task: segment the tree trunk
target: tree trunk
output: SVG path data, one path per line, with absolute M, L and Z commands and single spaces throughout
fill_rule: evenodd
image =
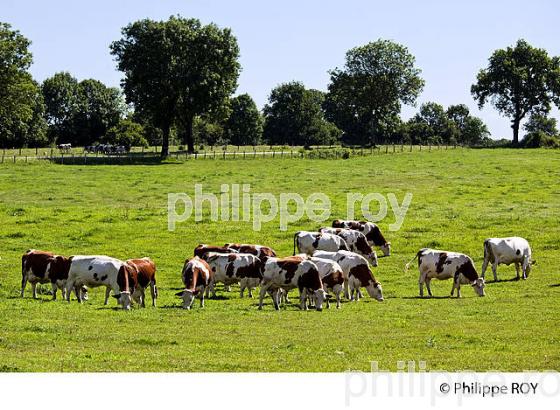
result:
M 170 125 L 167 124 L 162 127 L 163 136 L 162 137 L 162 142 L 161 159 L 165 159 L 168 157 L 169 153 L 169 143 L 170 129 Z
M 187 145 L 187 149 L 189 153 L 194 153 L 194 142 L 193 133 L 194 117 L 190 117 L 185 119 L 184 124 L 183 145 Z
M 519 141 L 519 135 L 520 119 L 517 119 L 517 118 L 512 121 L 513 137 L 513 145 L 518 145 Z

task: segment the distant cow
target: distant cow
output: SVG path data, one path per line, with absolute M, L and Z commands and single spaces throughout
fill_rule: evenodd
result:
M 510 237 L 506 238 L 489 238 L 484 241 L 484 259 L 481 276 L 484 278 L 488 263 L 491 263 L 492 271 L 494 276 L 494 280 L 497 281 L 497 266 L 500 264 L 505 264 L 509 266 L 513 262 L 515 266 L 518 280 L 520 277 L 520 265 L 522 270 L 522 278 L 526 280 L 531 270 L 531 266 L 535 263 L 532 259 L 532 254 L 530 246 L 526 239 L 519 237 Z
M 371 298 L 380 301 L 384 300 L 382 288 L 381 284 L 376 280 L 371 270 L 367 260 L 362 256 L 354 252 L 341 250 L 336 252 L 317 251 L 313 253 L 313 257 L 332 260 L 339 264 L 343 271 L 345 282 L 345 296 L 351 300 L 359 300 L 360 296 L 360 288 L 364 287 Z
M 259 302 L 259 310 L 262 309 L 264 297 L 269 289 L 277 289 L 272 296 L 274 306 L 277 311 L 279 308 L 279 300 L 281 293 L 278 289 L 288 290 L 298 287 L 300 294 L 300 308 L 307 311 L 306 299 L 309 294 L 315 301 L 315 307 L 317 311 L 322 311 L 322 305 L 326 298 L 326 292 L 325 292 L 318 268 L 312 261 L 298 256 L 284 258 L 268 258 L 263 268 Z
M 70 294 L 74 286 L 86 286 L 91 287 L 106 286 L 105 306 L 108 302 L 109 291 L 113 291 L 113 297 L 117 299 L 124 309 L 128 310 L 131 306 L 131 289 L 135 288 L 134 278 L 138 275 L 136 268 L 120 260 L 106 256 L 74 256 L 70 258 L 71 263 L 69 268 L 68 279 L 66 285 L 66 299 L 70 303 Z M 81 296 L 77 294 L 78 303 L 82 302 Z
M 66 296 L 66 290 L 65 288 L 70 262 L 68 258 L 45 251 L 35 250 L 28 250 L 22 257 L 22 276 L 21 297 L 24 297 L 24 290 L 28 281 L 32 286 L 33 298 L 37 298 L 36 287 L 37 283 L 51 283 L 53 300 L 56 300 L 57 290 L 60 288 L 64 299 Z M 82 298 L 87 300 L 87 288 L 80 288 Z
M 209 252 L 205 255 L 205 259 L 208 263 L 213 273 L 212 283 L 206 292 L 212 292 L 212 297 L 216 296 L 215 284 L 221 282 L 227 287 L 235 283 L 240 283 L 240 297 L 243 297 L 244 290 L 248 289 L 250 298 L 252 295 L 252 290 L 260 283 L 262 262 L 257 256 L 250 254 L 231 253 L 229 254 Z
M 350 251 L 357 253 L 365 257 L 374 267 L 378 266 L 378 261 L 376 253 L 369 244 L 364 234 L 359 231 L 346 228 L 321 228 L 319 232 L 325 233 L 329 233 L 337 235 L 344 239 L 348 246 Z
M 312 255 L 314 251 L 319 250 L 334 252 L 341 250 L 350 250 L 345 240 L 337 235 L 326 233 L 300 231 L 294 234 L 294 247 L 293 254 L 296 255 L 296 247 L 300 253 Z
M 379 228 L 375 223 L 365 221 L 339 220 L 335 220 L 332 224 L 332 228 L 346 228 L 359 231 L 363 233 L 368 241 L 372 246 L 376 246 L 380 248 L 385 256 L 390 256 L 391 250 L 391 243 L 386 240 Z
M 152 301 L 152 306 L 155 307 L 158 294 L 155 275 L 156 271 L 155 263 L 149 257 L 145 257 L 140 259 L 130 259 L 126 261 L 126 263 L 135 267 L 137 272 L 131 271 L 133 274 L 137 274 L 136 282 L 136 286 L 133 291 L 132 299 L 143 307 L 145 307 L 145 289 L 150 286 Z
M 276 252 L 271 248 L 266 246 L 258 245 L 245 244 L 227 243 L 224 247 L 235 250 L 240 253 L 246 253 L 256 255 L 259 259 L 263 260 L 268 257 L 277 257 Z
M 441 280 L 453 278 L 453 284 L 451 292 L 452 297 L 456 288 L 457 290 L 457 297 L 461 297 L 460 290 L 460 284 L 471 284 L 478 296 L 485 296 L 484 288 L 485 286 L 484 279 L 479 277 L 477 273 L 472 260 L 469 256 L 459 253 L 442 251 L 425 248 L 420 250 L 412 260 L 405 265 L 407 270 L 414 259 L 418 258 L 418 268 L 420 273 L 419 282 L 419 287 L 420 297 L 423 297 L 423 288 L 425 283 L 429 296 L 432 296 L 430 285 L 431 279 L 435 278 Z
M 70 152 L 72 147 L 72 145 L 68 143 L 64 143 L 66 144 L 61 144 L 57 145 L 57 148 L 62 152 Z
M 236 250 L 232 248 L 208 245 L 203 244 L 199 244 L 194 250 L 194 256 L 197 256 L 204 259 L 207 253 L 211 252 L 218 253 L 237 253 L 237 251 Z
M 182 279 L 185 289 L 182 291 L 175 294 L 183 299 L 183 309 L 190 309 L 195 298 L 198 297 L 200 300 L 200 308 L 204 307 L 204 297 L 206 290 L 210 285 L 212 281 L 213 274 L 207 262 L 197 256 L 185 262 L 182 273 Z

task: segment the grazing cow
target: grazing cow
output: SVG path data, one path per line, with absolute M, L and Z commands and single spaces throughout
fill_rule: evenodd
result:
M 272 295 L 273 303 L 276 310 L 279 310 L 279 299 L 281 294 L 280 289 L 286 291 L 298 287 L 300 294 L 300 309 L 307 310 L 306 300 L 309 293 L 315 301 L 315 309 L 321 312 L 323 303 L 326 298 L 326 293 L 323 286 L 317 265 L 306 258 L 295 256 L 284 258 L 268 258 L 264 265 L 262 273 L 263 277 L 261 283 L 259 305 L 259 310 L 262 309 L 264 296 L 271 288 L 276 290 Z
M 336 262 L 332 260 L 315 257 L 311 257 L 310 260 L 317 266 L 323 285 L 323 289 L 327 292 L 330 288 L 336 296 L 336 307 L 340 309 L 341 296 L 344 286 L 344 274 L 340 265 Z M 330 308 L 329 296 L 326 300 L 327 304 L 327 308 Z
M 357 253 L 365 257 L 374 267 L 378 266 L 378 261 L 376 252 L 371 248 L 364 234 L 359 231 L 346 228 L 321 228 L 320 233 L 329 233 L 337 235 L 345 240 L 348 246 L 350 251 Z
M 28 250 L 22 257 L 22 278 L 21 297 L 23 297 L 25 288 L 28 281 L 32 284 L 33 299 L 37 298 L 36 287 L 37 283 L 51 283 L 53 300 L 56 300 L 57 289 L 61 289 L 63 298 L 65 298 L 65 286 L 68 275 L 68 270 L 70 263 L 69 259 L 63 256 L 52 254 L 54 253 L 38 250 Z M 78 290 L 80 291 L 83 299 L 87 300 L 87 288 L 82 288 Z
M 350 299 L 358 301 L 361 296 L 360 290 L 361 286 L 365 288 L 370 297 L 380 302 L 384 300 L 382 288 L 381 284 L 376 280 L 371 270 L 367 260 L 362 256 L 353 252 L 341 250 L 336 252 L 317 251 L 313 253 L 313 257 L 332 260 L 338 263 L 342 269 L 344 276 L 345 296 Z
M 526 239 L 519 237 L 510 237 L 506 238 L 489 238 L 484 241 L 484 259 L 481 275 L 483 279 L 488 265 L 490 261 L 495 282 L 497 279 L 497 266 L 500 264 L 505 264 L 509 266 L 512 262 L 515 266 L 518 280 L 520 277 L 520 265 L 523 273 L 522 278 L 526 280 L 531 270 L 531 266 L 535 263 L 532 259 L 532 254 L 530 246 Z
M 66 144 L 61 144 L 57 145 L 57 148 L 62 152 L 71 152 L 72 145 L 69 143 L 64 143 Z
M 68 278 L 66 285 L 66 299 L 70 303 L 70 292 L 74 286 L 87 286 L 91 287 L 106 286 L 106 290 L 105 305 L 107 305 L 109 293 L 112 289 L 114 299 L 115 297 L 125 310 L 129 310 L 131 306 L 131 290 L 136 287 L 135 279 L 138 275 L 136 268 L 120 260 L 106 256 L 74 256 L 70 258 L 71 262 L 69 269 Z M 82 303 L 82 298 L 77 294 L 78 303 Z
M 210 252 L 217 253 L 237 253 L 236 249 L 232 249 L 227 247 L 223 247 L 201 244 L 199 244 L 194 250 L 194 256 L 198 256 L 199 257 L 205 259 L 206 254 Z
M 133 271 L 133 274 L 137 272 L 137 278 L 133 281 L 136 282 L 136 286 L 133 291 L 132 299 L 143 307 L 145 307 L 145 289 L 150 286 L 152 301 L 152 306 L 156 307 L 156 300 L 158 296 L 158 290 L 156 284 L 156 277 L 155 279 L 156 268 L 155 264 L 148 256 L 140 259 L 130 259 L 126 261 L 126 263 L 135 267 L 137 271 Z
M 229 286 L 235 283 L 240 283 L 240 297 L 243 297 L 244 290 L 248 289 L 250 298 L 252 295 L 252 290 L 259 284 L 262 277 L 261 274 L 262 262 L 257 256 L 250 254 L 232 253 L 228 254 L 211 252 L 206 254 L 205 260 L 207 261 L 213 273 L 212 283 L 206 292 L 212 292 L 212 296 L 216 297 L 215 283 L 222 282 L 225 286 Z
M 453 284 L 451 292 L 452 297 L 456 288 L 457 290 L 457 297 L 461 297 L 460 290 L 460 284 L 471 284 L 478 296 L 485 296 L 484 288 L 485 284 L 483 278 L 479 278 L 471 258 L 464 254 L 453 252 L 449 252 L 423 248 L 416 255 L 405 267 L 407 271 L 414 259 L 418 258 L 418 268 L 420 273 L 419 282 L 419 287 L 420 297 L 423 297 L 423 288 L 425 283 L 429 296 L 432 296 L 430 285 L 431 280 L 434 278 L 442 280 L 453 278 Z
M 272 248 L 265 246 L 260 245 L 242 244 L 229 243 L 224 245 L 224 247 L 235 250 L 240 253 L 245 253 L 252 254 L 258 257 L 259 259 L 264 260 L 268 257 L 277 257 L 276 252 Z
M 294 234 L 294 246 L 293 255 L 296 255 L 296 246 L 300 253 L 304 253 L 310 255 L 312 255 L 314 251 L 321 250 L 335 252 L 339 250 L 349 250 L 348 244 L 346 243 L 344 239 L 337 235 L 326 233 L 300 231 Z
M 365 221 L 335 220 L 332 224 L 332 228 L 346 228 L 359 231 L 363 233 L 368 241 L 372 246 L 376 246 L 380 248 L 385 256 L 390 256 L 391 252 L 391 243 L 386 240 L 379 228 L 375 223 Z
M 193 301 L 197 296 L 200 300 L 200 308 L 204 307 L 204 295 L 206 290 L 210 285 L 212 281 L 213 275 L 211 268 L 205 260 L 195 256 L 194 258 L 185 261 L 182 273 L 182 279 L 185 289 L 175 295 L 183 298 L 183 308 L 188 310 L 191 308 Z

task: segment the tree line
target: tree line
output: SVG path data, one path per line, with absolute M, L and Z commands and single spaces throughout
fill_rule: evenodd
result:
M 307 88 L 298 81 L 281 84 L 273 89 L 262 112 L 248 94 L 234 95 L 241 68 L 237 41 L 230 29 L 211 24 L 203 25 L 199 20 L 173 16 L 164 21 L 140 20 L 123 27 L 121 38 L 110 44 L 110 52 L 124 76 L 120 88 L 108 87 L 94 79 L 78 80 L 66 72 L 57 73 L 38 84 L 28 72 L 33 60 L 29 49 L 30 41 L 7 23 L 0 23 L 0 147 L 40 147 L 64 142 L 80 146 L 102 143 L 130 146 L 162 145 L 162 156 L 168 156 L 170 142 L 181 144 L 190 152 L 195 151 L 198 144 L 270 145 L 325 145 L 340 144 L 370 146 L 383 143 L 448 144 L 481 145 L 492 143 L 487 127 L 481 119 L 472 115 L 464 103 L 445 107 L 435 102 L 423 103 L 413 117 L 405 121 L 401 116 L 402 105 L 415 105 L 424 87 L 424 81 L 412 55 L 405 46 L 386 40 L 379 40 L 351 49 L 346 53 L 344 66 L 330 71 L 330 81 L 326 92 Z M 526 134 L 521 146 L 559 145 L 555 120 L 547 116 L 553 105 L 560 106 L 560 59 L 519 39 L 515 46 L 497 50 L 490 56 L 488 66 L 479 72 L 470 92 L 481 108 L 489 103 L 512 121 L 513 145 L 519 145 L 519 126 L 525 121 Z

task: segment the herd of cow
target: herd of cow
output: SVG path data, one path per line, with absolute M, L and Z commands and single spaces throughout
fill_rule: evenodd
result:
M 373 247 L 379 247 L 385 258 L 391 254 L 391 244 L 385 239 L 378 226 L 371 222 L 334 220 L 331 228 L 322 228 L 317 232 L 299 231 L 294 236 L 294 251 L 292 256 L 279 258 L 274 250 L 268 246 L 229 243 L 222 246 L 197 245 L 192 258 L 185 261 L 181 275 L 184 289 L 175 295 L 183 299 L 183 308 L 190 309 L 196 297 L 203 308 L 205 296 L 216 296 L 216 283 L 222 283 L 226 289 L 233 284 L 240 284 L 240 297 L 247 290 L 251 298 L 255 289 L 260 286 L 259 309 L 262 309 L 265 296 L 270 295 L 275 309 L 279 309 L 281 303 L 289 303 L 288 292 L 298 287 L 300 298 L 300 308 L 305 310 L 312 306 L 321 311 L 324 303 L 330 308 L 331 291 L 336 299 L 336 307 L 340 308 L 342 293 L 348 300 L 360 300 L 362 287 L 376 301 L 384 301 L 381 284 L 376 280 L 370 266 L 378 267 L 378 257 Z M 37 297 L 37 283 L 52 283 L 52 299 L 56 299 L 58 288 L 69 303 L 73 290 L 79 303 L 87 299 L 89 287 L 106 286 L 105 305 L 112 293 L 124 309 L 130 309 L 133 302 L 145 307 L 145 291 L 150 286 L 152 305 L 156 306 L 158 291 L 156 284 L 156 266 L 150 258 L 121 260 L 106 256 L 63 256 L 44 251 L 31 250 L 22 255 L 22 298 L 28 281 L 32 285 L 33 297 Z M 484 274 L 490 262 L 495 280 L 497 280 L 497 265 L 515 263 L 518 279 L 521 268 L 523 280 L 527 278 L 534 263 L 528 241 L 519 237 L 491 238 L 484 241 L 484 261 L 480 278 L 471 258 L 465 254 L 424 248 L 406 265 L 406 270 L 414 260 L 418 259 L 420 297 L 424 297 L 424 283 L 431 297 L 430 283 L 432 279 L 453 279 L 451 295 L 456 291 L 459 298 L 461 284 L 471 284 L 478 296 L 484 296 Z

